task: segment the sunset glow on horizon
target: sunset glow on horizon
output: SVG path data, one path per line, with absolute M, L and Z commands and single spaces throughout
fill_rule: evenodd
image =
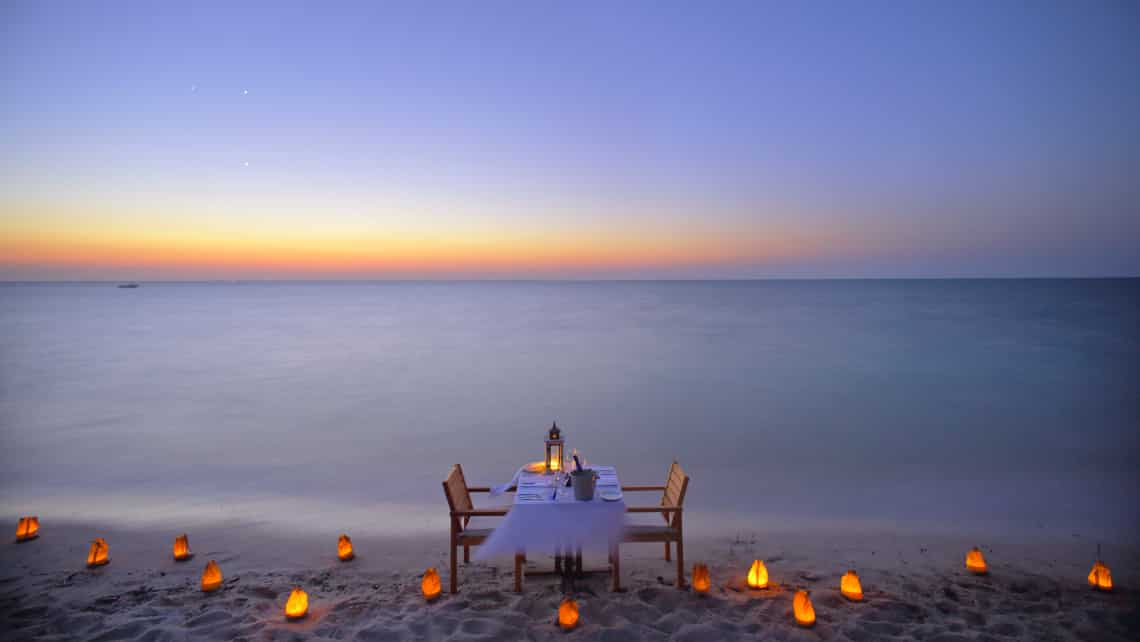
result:
M 1127 61 L 1140 59 L 1140 22 L 1131 6 L 1050 4 L 1031 14 L 988 3 L 934 6 L 725 3 L 716 9 L 639 3 L 532 6 L 516 3 L 417 5 L 346 3 L 323 11 L 302 3 L 203 4 L 185 8 L 139 3 L 59 7 L 19 2 L 4 5 L 0 113 L 0 280 L 100 280 L 480 278 L 679 278 L 1029 276 L 1134 275 L 1140 273 L 1140 188 L 1133 172 L 1140 143 L 1140 83 Z M 1069 33 L 1063 52 L 1052 41 L 1059 24 Z

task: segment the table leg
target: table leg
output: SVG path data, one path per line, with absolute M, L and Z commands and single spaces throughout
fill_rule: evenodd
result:
M 514 590 L 517 594 L 522 592 L 522 583 L 523 565 L 524 555 L 521 553 L 516 553 L 515 558 L 515 567 Z
M 611 571 L 612 575 L 611 590 L 614 592 L 620 592 L 620 550 L 619 545 L 615 542 L 611 548 Z

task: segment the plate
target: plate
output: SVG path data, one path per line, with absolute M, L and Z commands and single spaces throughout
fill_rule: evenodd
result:
M 608 491 L 604 491 L 600 493 L 600 497 L 605 501 L 618 501 L 622 499 L 622 492 L 614 490 L 610 490 Z

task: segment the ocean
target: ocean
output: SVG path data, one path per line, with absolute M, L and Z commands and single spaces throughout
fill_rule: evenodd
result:
M 381 532 L 446 531 L 446 507 L 440 484 L 452 464 L 461 463 L 472 485 L 507 482 L 518 465 L 542 458 L 543 436 L 554 420 L 588 461 L 616 465 L 624 483 L 660 484 L 674 458 L 690 473 L 687 528 L 757 531 L 811 524 L 873 524 L 890 528 L 1086 534 L 1135 542 L 1140 513 L 1140 280 L 897 280 L 602 282 L 310 282 L 144 283 L 136 290 L 102 283 L 0 284 L 0 514 L 132 522 L 253 521 L 287 528 L 326 527 Z

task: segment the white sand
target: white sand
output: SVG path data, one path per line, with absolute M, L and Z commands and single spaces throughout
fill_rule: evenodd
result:
M 1080 537 L 1022 540 L 858 533 L 845 538 L 836 532 L 757 531 L 735 536 L 695 535 L 685 551 L 688 562 L 703 561 L 711 566 L 714 587 L 707 597 L 672 588 L 673 567 L 662 559 L 661 545 L 631 544 L 623 546 L 623 593 L 609 593 L 609 576 L 600 573 L 575 582 L 582 620 L 575 632 L 563 633 L 552 623 L 562 592 L 557 576 L 528 576 L 523 594 L 513 594 L 510 563 L 460 566 L 460 593 L 427 605 L 419 594 L 419 576 L 426 565 L 440 568 L 446 592 L 446 532 L 415 538 L 354 537 L 359 558 L 346 564 L 335 560 L 336 529 L 318 537 L 269 533 L 257 525 L 206 527 L 189 533 L 194 560 L 176 564 L 169 557 L 175 531 L 121 530 L 44 520 L 38 541 L 0 544 L 0 640 L 509 640 L 817 640 L 1140 640 L 1140 592 L 1140 552 L 1117 544 L 1104 550 L 1118 588 L 1111 594 L 1095 592 L 1085 582 L 1096 546 Z M 809 588 L 819 621 L 812 630 L 798 629 L 791 615 L 791 590 Z M 287 593 L 297 584 L 310 593 L 311 613 L 304 621 L 286 623 L 281 612 Z M 765 558 L 774 587 L 752 593 L 741 585 L 752 557 Z M 837 593 L 839 576 L 850 566 L 859 571 L 867 600 L 850 604 Z M 94 571 L 83 567 L 89 539 L 102 535 L 110 543 L 111 564 Z M 963 554 L 974 543 L 982 545 L 992 570 L 988 577 L 974 577 L 963 570 Z M 201 570 L 210 558 L 218 561 L 225 577 L 224 588 L 209 595 L 197 590 Z M 548 558 L 530 561 L 535 570 L 553 566 Z M 605 560 L 587 560 L 586 568 L 601 568 Z

